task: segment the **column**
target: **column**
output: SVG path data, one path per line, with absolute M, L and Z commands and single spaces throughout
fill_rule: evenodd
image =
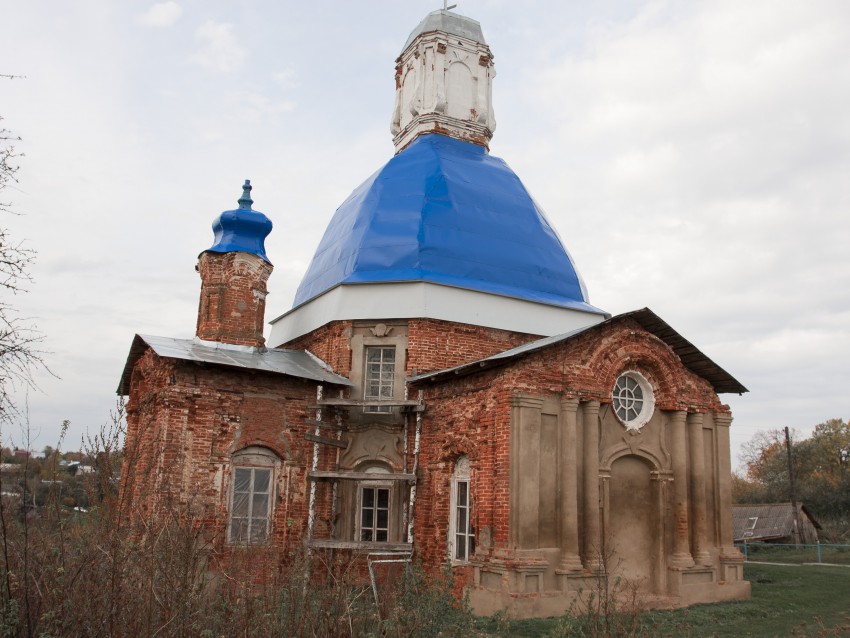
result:
M 690 470 L 691 512 L 692 540 L 692 552 L 694 561 L 700 565 L 711 565 L 711 556 L 707 550 L 706 537 L 706 491 L 703 423 L 703 413 L 688 413 L 687 418 L 687 425 L 689 441 Z
M 665 506 L 666 500 L 665 479 L 659 472 L 651 472 L 651 483 L 653 491 L 654 505 L 653 515 L 658 532 L 653 549 L 652 564 L 652 592 L 659 593 L 666 591 L 666 572 L 664 564 L 664 554 L 665 548 L 664 535 Z
M 562 398 L 560 404 L 561 423 L 559 445 L 558 483 L 560 487 L 559 545 L 561 549 L 561 558 L 558 570 L 563 571 L 581 571 L 582 565 L 579 556 L 578 511 L 577 435 L 577 408 L 580 401 L 576 398 Z
M 716 433 L 718 494 L 718 509 L 717 516 L 719 523 L 721 554 L 725 555 L 736 556 L 740 554 L 734 544 L 733 537 L 731 484 L 731 466 L 729 428 L 732 421 L 732 416 L 728 414 L 715 414 L 714 419 Z
M 686 420 L 687 412 L 679 410 L 671 413 L 669 421 L 673 477 L 672 509 L 673 515 L 673 550 L 669 563 L 672 568 L 684 568 L 693 566 L 694 562 L 689 551 L 689 533 L 687 479 Z
M 596 570 L 599 566 L 599 553 L 601 548 L 599 500 L 599 428 L 598 417 L 600 405 L 599 401 L 588 401 L 583 404 L 584 462 L 583 491 L 584 495 L 584 563 L 586 568 Z

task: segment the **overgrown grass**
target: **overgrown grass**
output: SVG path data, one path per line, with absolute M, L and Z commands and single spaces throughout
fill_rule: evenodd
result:
M 91 458 L 97 458 L 97 471 L 86 476 L 87 499 L 91 506 L 87 513 L 73 512 L 63 505 L 57 490 L 49 490 L 45 507 L 23 507 L 20 499 L 0 498 L 0 638 L 138 638 L 218 638 L 266 636 L 301 638 L 347 637 L 428 638 L 472 634 L 473 617 L 465 599 L 457 600 L 451 573 L 426 574 L 418 563 L 405 567 L 384 579 L 379 610 L 361 557 L 317 550 L 311 557 L 303 551 L 258 545 L 242 547 L 228 546 L 193 515 L 192 503 L 172 502 L 159 492 L 155 512 L 146 512 L 132 501 L 134 472 L 125 472 L 124 489 L 117 493 L 113 479 L 122 423 L 120 417 L 93 441 Z
M 684 610 L 654 611 L 641 614 L 641 631 L 631 635 L 658 637 L 719 637 L 850 636 L 850 568 L 818 566 L 790 566 L 746 564 L 745 577 L 752 582 L 752 599 L 748 601 L 695 606 Z M 524 638 L 556 636 L 559 618 L 513 621 L 501 618 L 479 619 L 477 626 L 485 635 Z M 588 636 L 593 634 L 577 633 L 576 636 Z
M 0 512 L 0 637 L 55 638 L 91 637 L 130 638 L 149 636 L 184 638 L 217 638 L 265 636 L 434 638 L 438 636 L 471 635 L 473 619 L 467 604 L 453 595 L 454 583 L 450 574 L 426 574 L 417 563 L 401 570 L 385 588 L 380 615 L 369 582 L 355 558 L 335 560 L 329 571 L 322 551 L 311 558 L 269 547 L 248 547 L 222 554 L 207 542 L 188 516 L 173 516 L 139 538 L 116 524 L 116 512 L 106 504 L 83 518 L 53 518 L 44 513 L 29 517 Z

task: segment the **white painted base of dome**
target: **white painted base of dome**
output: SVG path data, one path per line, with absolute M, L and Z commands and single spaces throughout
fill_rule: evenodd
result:
M 346 284 L 337 286 L 271 321 L 272 328 L 268 341 L 269 347 L 277 347 L 335 320 L 370 320 L 426 318 L 449 321 L 544 336 L 549 336 L 600 323 L 611 315 L 601 312 L 597 313 L 425 282 L 399 282 L 393 283 Z

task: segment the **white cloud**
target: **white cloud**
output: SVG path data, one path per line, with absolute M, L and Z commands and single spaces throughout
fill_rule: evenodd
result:
M 704 3 L 663 1 L 550 3 L 538 0 L 521 13 L 498 0 L 468 10 L 481 22 L 497 60 L 495 156 L 504 157 L 548 213 L 587 282 L 592 301 L 612 313 L 649 306 L 752 391 L 742 397 L 722 395 L 734 407 L 733 449 L 759 429 L 787 425 L 805 430 L 828 418 L 850 414 L 844 362 L 850 359 L 849 189 L 850 164 L 850 4 L 844 0 L 813 0 L 808 3 L 726 0 Z M 423 16 L 413 4 L 379 0 L 380 9 L 366 18 L 357 4 L 306 3 L 294 14 L 275 0 L 259 0 L 200 26 L 188 42 L 175 38 L 164 48 L 160 29 L 146 28 L 127 38 L 123 25 L 168 25 L 147 1 L 96 12 L 92 3 L 57 3 L 57 20 L 45 21 L 37 3 L 14 3 L 17 28 L 0 37 L 0 58 L 28 81 L 2 84 L 4 124 L 23 137 L 23 163 L 13 230 L 40 251 L 32 293 L 15 300 L 26 316 L 38 317 L 58 380 L 46 375 L 30 402 L 32 424 L 44 430 L 40 444 L 55 445 L 58 425 L 68 417 L 77 429 L 68 439 L 75 446 L 82 428 L 103 422 L 134 332 L 190 338 L 196 320 L 198 285 L 194 257 L 212 242 L 211 220 L 238 199 L 242 178 L 252 178 L 256 206 L 276 223 L 266 247 L 275 264 L 266 318 L 285 312 L 331 214 L 356 186 L 393 155 L 387 123 L 393 100 L 392 63 L 408 33 Z M 252 67 L 235 91 L 230 78 L 197 73 L 197 65 L 222 72 L 246 66 L 249 37 Z M 172 63 L 195 54 L 191 67 Z M 325 38 L 315 38 L 315 24 L 323 24 Z M 358 37 L 375 46 L 357 47 Z
M 292 68 L 288 68 L 281 71 L 273 73 L 272 78 L 275 83 L 282 89 L 290 89 L 298 86 L 299 83 L 296 72 Z
M 170 27 L 174 25 L 181 16 L 183 12 L 179 4 L 173 1 L 168 1 L 152 5 L 146 12 L 137 16 L 137 21 L 145 26 L 158 27 Z
M 209 69 L 224 72 L 231 72 L 241 67 L 247 56 L 247 51 L 242 47 L 233 33 L 233 25 L 226 23 L 217 23 L 210 20 L 198 27 L 195 33 L 196 40 L 200 42 L 200 50 L 191 58 L 192 62 Z
M 558 132 L 538 145 L 567 149 L 571 159 L 552 169 L 530 165 L 528 170 L 549 172 L 554 189 L 543 199 L 548 210 L 567 213 L 553 218 L 556 228 L 572 228 L 575 239 L 565 238 L 589 284 L 592 300 L 613 313 L 648 304 L 749 387 L 752 393 L 739 401 L 732 446 L 748 438 L 754 429 L 789 424 L 810 427 L 830 414 L 815 417 L 811 402 L 777 396 L 778 378 L 795 383 L 799 394 L 814 399 L 804 381 L 815 380 L 821 402 L 841 387 L 829 354 L 841 360 L 850 347 L 844 327 L 827 325 L 822 317 L 849 312 L 850 264 L 841 253 L 850 236 L 844 215 L 849 197 L 839 174 L 850 171 L 850 126 L 841 106 L 850 101 L 850 63 L 847 56 L 847 29 L 835 15 L 849 11 L 834 3 L 832 16 L 793 3 L 776 12 L 769 3 L 719 2 L 703 7 L 662 2 L 647 5 L 633 20 L 590 30 L 585 46 L 533 74 L 534 94 Z M 605 250 L 587 239 L 604 219 Z M 844 414 L 848 402 L 841 399 L 825 410 Z M 538 151 L 544 162 L 555 151 Z
M 247 110 L 250 115 L 255 117 L 270 114 L 278 114 L 293 111 L 296 107 L 296 102 L 289 100 L 274 100 L 264 95 L 258 93 L 246 95 L 242 101 L 243 107 Z

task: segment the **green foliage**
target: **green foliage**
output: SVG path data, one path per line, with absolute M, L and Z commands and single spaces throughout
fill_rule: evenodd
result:
M 792 453 L 797 484 L 797 500 L 806 504 L 817 518 L 833 518 L 850 516 L 850 425 L 842 419 L 831 419 L 816 426 L 810 438 L 792 441 Z M 746 477 L 736 477 L 733 481 L 733 497 L 737 503 L 756 503 L 787 502 L 790 497 L 786 450 L 783 430 L 776 429 L 757 433 L 755 437 L 744 446 L 744 457 L 746 464 Z
M 753 637 L 775 638 L 781 636 L 850 636 L 850 569 L 810 566 L 783 566 L 746 564 L 744 577 L 752 583 L 752 600 L 695 606 L 686 609 L 645 611 L 639 617 L 641 635 L 663 638 Z M 535 638 L 547 636 L 588 636 L 581 627 L 573 629 L 564 617 L 507 622 L 489 617 L 475 623 L 483 635 L 516 638 Z

